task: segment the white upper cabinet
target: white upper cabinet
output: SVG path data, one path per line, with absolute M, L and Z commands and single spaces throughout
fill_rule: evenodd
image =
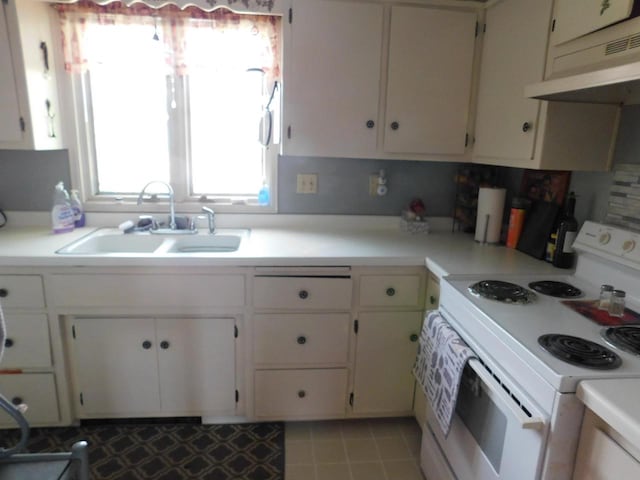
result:
M 357 156 L 374 156 L 376 151 L 379 92 L 382 48 L 383 6 L 375 4 L 323 0 L 296 2 L 293 12 L 288 58 L 291 64 L 285 79 L 285 100 L 286 130 L 285 153 L 292 155 Z
M 426 153 L 450 155 L 461 155 L 465 152 L 477 15 L 471 12 L 441 10 L 426 8 L 395 6 L 391 10 L 391 23 L 384 137 L 384 151 L 391 153 Z
M 285 137 L 282 153 L 289 155 L 371 158 L 428 159 L 458 159 L 466 152 L 465 143 L 469 113 L 477 13 L 473 10 L 450 9 L 337 0 L 302 0 L 294 3 L 289 41 L 285 44 L 284 125 Z
M 486 30 L 484 34 L 480 73 L 473 159 L 477 163 L 537 169 L 600 171 L 608 170 L 612 157 L 619 116 L 619 107 L 611 105 L 579 104 L 533 100 L 524 96 L 525 85 L 541 81 L 544 76 L 553 1 L 504 0 L 489 7 L 486 13 Z
M 59 149 L 64 147 L 61 136 L 60 112 L 53 54 L 54 49 L 49 5 L 45 2 L 29 0 L 9 0 L 2 3 L 0 14 L 0 107 L 2 114 L 0 121 L 0 149 L 29 149 L 38 150 Z
M 551 37 L 551 44 L 557 45 L 579 37 L 625 19 L 629 17 L 633 8 L 634 0 L 618 0 L 614 1 L 592 0 L 556 0 L 553 31 Z

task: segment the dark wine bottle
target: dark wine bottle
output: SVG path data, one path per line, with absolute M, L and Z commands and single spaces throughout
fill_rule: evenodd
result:
M 576 200 L 574 192 L 570 192 L 567 201 L 565 209 L 561 217 L 558 225 L 556 243 L 553 259 L 553 265 L 559 268 L 563 268 L 568 269 L 574 267 L 575 253 L 572 246 L 578 231 L 578 223 L 575 217 L 575 206 Z

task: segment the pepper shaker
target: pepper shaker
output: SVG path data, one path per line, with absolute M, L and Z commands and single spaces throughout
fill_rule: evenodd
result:
M 621 290 L 613 290 L 609 307 L 609 315 L 617 317 L 621 317 L 624 315 L 625 307 L 625 301 L 626 293 Z

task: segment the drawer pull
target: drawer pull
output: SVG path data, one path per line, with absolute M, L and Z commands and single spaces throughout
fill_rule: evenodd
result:
M 14 341 L 10 338 L 6 338 L 5 340 L 5 344 L 4 344 L 6 348 L 9 348 L 13 346 L 14 345 Z
M 151 348 L 152 346 L 152 342 L 148 340 L 144 340 L 142 344 L 143 349 L 147 350 Z
M 5 288 L 0 288 L 0 297 L 3 298 L 7 297 L 9 293 L 9 291 Z
M 418 341 L 419 337 L 416 333 L 410 335 L 410 341 L 415 343 L 416 342 Z
M 396 291 L 393 287 L 390 287 L 386 289 L 386 295 L 391 297 L 395 295 Z
M 160 345 L 161 349 L 165 349 L 165 350 L 169 348 L 170 346 L 170 342 L 165 340 L 160 343 Z
M 11 399 L 11 403 L 16 406 L 18 406 L 24 403 L 23 398 L 16 396 Z
M 304 345 L 307 341 L 306 337 L 304 336 L 301 336 L 297 337 L 297 343 L 301 345 Z
M 429 298 L 430 303 L 431 305 L 435 305 L 436 303 L 436 297 L 432 295 Z
M 305 398 L 306 394 L 307 393 L 303 390 L 299 390 L 297 393 L 298 397 L 301 398 Z
M 300 290 L 298 294 L 299 298 L 305 300 L 303 299 L 307 299 L 309 295 L 309 292 L 306 290 Z

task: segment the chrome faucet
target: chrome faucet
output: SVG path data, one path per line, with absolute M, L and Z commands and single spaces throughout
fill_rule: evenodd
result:
M 209 233 L 211 234 L 215 233 L 215 213 L 212 209 L 205 206 L 203 206 L 201 210 L 207 214 L 208 224 Z
M 170 208 L 170 219 L 169 228 L 172 230 L 176 230 L 177 226 L 175 216 L 175 212 L 174 193 L 173 189 L 170 184 L 162 181 L 151 181 L 144 186 L 139 195 L 137 201 L 137 205 L 142 205 L 144 195 L 147 188 L 148 187 L 153 184 L 160 184 L 166 187 L 168 191 L 167 195 L 169 200 Z

